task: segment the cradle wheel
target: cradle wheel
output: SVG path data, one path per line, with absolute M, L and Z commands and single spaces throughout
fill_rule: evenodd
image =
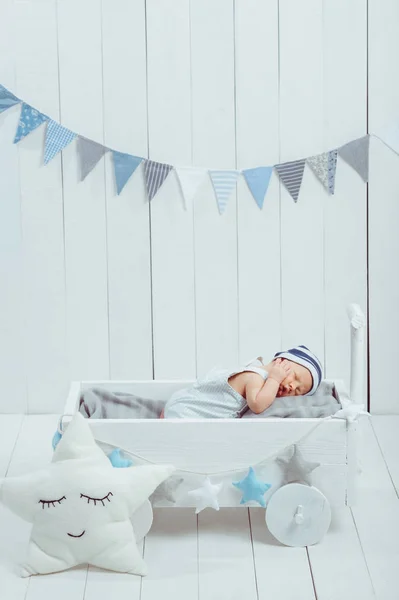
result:
M 141 541 L 147 534 L 152 526 L 153 518 L 153 512 L 151 504 L 149 500 L 146 500 L 136 511 L 132 516 L 131 519 L 135 536 L 137 542 Z
M 299 483 L 292 483 L 283 486 L 272 495 L 268 503 L 265 517 L 268 528 L 272 535 L 283 544 L 289 546 L 301 547 L 315 544 L 321 540 L 328 530 L 331 522 L 331 510 L 328 500 L 317 488 Z

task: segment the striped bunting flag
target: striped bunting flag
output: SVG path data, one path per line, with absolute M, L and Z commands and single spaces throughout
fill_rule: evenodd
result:
M 193 199 L 206 175 L 206 170 L 192 167 L 176 167 L 175 169 L 182 192 L 184 207 L 187 211 L 188 206 L 192 203 Z
M 49 120 L 47 124 L 46 137 L 45 141 L 44 162 L 46 164 L 52 160 L 56 154 L 62 150 L 77 137 L 77 134 L 64 127 L 52 120 Z
M 316 176 L 321 182 L 328 192 L 333 195 L 335 190 L 335 180 L 337 160 L 337 149 L 307 158 L 306 161 Z
M 306 158 L 301 160 L 293 161 L 275 165 L 275 167 L 281 179 L 281 180 L 295 202 L 297 202 L 302 181 Z
M 114 171 L 117 189 L 117 194 L 119 195 L 132 175 L 143 160 L 143 158 L 137 157 L 129 154 L 113 151 L 112 153 L 113 157 L 114 167 Z
M 80 163 L 81 177 L 82 182 L 86 177 L 94 168 L 99 161 L 106 152 L 107 148 L 98 143 L 82 137 L 78 137 L 77 144 L 77 149 Z
M 264 200 L 269 184 L 273 168 L 274 167 L 259 167 L 257 168 L 243 170 L 243 174 L 249 188 L 259 208 L 261 209 L 263 208 Z
M 151 201 L 154 197 L 160 188 L 163 184 L 169 173 L 173 167 L 171 165 L 160 163 L 153 161 L 149 160 L 145 160 L 145 177 L 147 190 L 149 201 Z
M 223 214 L 226 208 L 230 196 L 240 174 L 240 172 L 235 170 L 224 171 L 222 170 L 210 170 L 209 174 L 211 178 L 217 201 L 220 214 Z
M 21 113 L 16 134 L 13 143 L 15 144 L 28 135 L 37 128 L 45 122 L 49 120 L 49 117 L 41 113 L 26 103 L 22 103 Z
M 364 182 L 368 182 L 369 168 L 369 135 L 367 135 L 346 144 L 338 149 L 338 155 L 360 175 Z
M 4 86 L 0 85 L 0 113 L 21 102 L 22 101 L 15 96 L 8 90 Z

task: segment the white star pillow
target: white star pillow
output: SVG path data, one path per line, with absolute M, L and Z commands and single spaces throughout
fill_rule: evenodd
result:
M 166 465 L 129 467 L 122 469 L 114 468 L 104 453 L 96 444 L 88 424 L 79 412 L 72 419 L 54 453 L 52 463 L 45 469 L 24 476 L 4 479 L 1 483 L 0 498 L 5 505 L 22 518 L 33 524 L 26 562 L 22 570 L 22 575 L 45 574 L 64 570 L 85 563 L 102 568 L 145 576 L 147 568 L 138 550 L 130 517 L 145 501 L 158 485 L 169 477 L 176 468 Z

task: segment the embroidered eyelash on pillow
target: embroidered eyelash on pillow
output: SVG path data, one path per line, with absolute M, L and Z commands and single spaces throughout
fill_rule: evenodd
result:
M 174 472 L 174 467 L 166 465 L 114 468 L 104 453 L 96 444 L 88 424 L 81 414 L 76 413 L 58 444 L 51 463 L 46 469 L 15 478 L 6 478 L 0 482 L 0 500 L 17 515 L 33 524 L 27 558 L 22 570 L 22 575 L 45 574 L 64 570 L 85 563 L 102 568 L 141 575 L 147 575 L 147 568 L 137 547 L 130 517 L 145 501 L 156 488 Z

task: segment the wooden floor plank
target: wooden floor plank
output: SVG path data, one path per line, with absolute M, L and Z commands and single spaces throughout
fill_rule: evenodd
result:
M 399 415 L 376 415 L 372 417 L 372 425 L 385 461 L 394 485 L 398 496 L 399 496 Z
M 363 420 L 364 427 L 361 442 L 362 472 L 359 478 L 359 487 L 358 500 L 352 510 L 359 537 L 376 594 L 377 600 L 397 600 L 399 587 L 399 501 L 379 445 L 370 422 Z
M 371 579 L 367 567 L 350 508 L 343 507 L 333 509 L 331 526 L 328 532 L 320 543 L 308 548 L 309 557 L 316 591 L 317 600 L 330 600 L 336 598 L 340 600 L 352 600 L 359 597 L 363 600 L 373 600 L 375 597 Z
M 243 508 L 225 508 L 218 512 L 208 509 L 200 513 L 198 517 L 198 547 L 199 569 L 199 600 L 219 600 L 224 597 L 233 600 L 257 600 L 257 592 L 248 511 Z
M 141 577 L 133 575 L 108 571 L 89 566 L 84 600 L 109 600 L 113 598 L 116 600 L 140 600 L 141 586 Z M 143 541 L 138 544 L 142 553 L 143 551 Z
M 6 475 L 14 448 L 23 420 L 23 415 L 10 415 L 0 415 L 0 477 L 4 477 Z
M 151 529 L 145 540 L 144 557 L 150 572 L 142 581 L 141 600 L 157 600 L 161 598 L 177 600 L 198 600 L 198 569 L 197 546 L 197 519 L 193 508 L 159 508 L 154 510 L 154 521 Z
M 250 508 L 250 519 L 253 543 L 253 548 L 259 600 L 269 600 L 274 597 L 280 600 L 315 600 L 311 573 L 305 548 L 291 548 L 284 546 L 274 539 L 268 530 L 265 521 L 265 509 L 259 508 Z M 282 565 L 284 565 L 284 573 L 289 573 L 289 576 L 282 576 Z

